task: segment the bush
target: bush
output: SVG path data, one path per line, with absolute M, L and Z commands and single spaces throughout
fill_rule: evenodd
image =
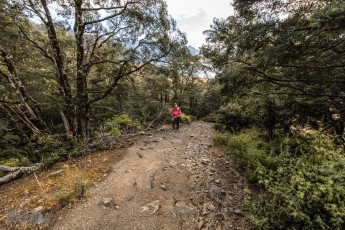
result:
M 342 150 L 333 145 L 333 137 L 325 132 L 315 131 L 308 135 L 297 135 L 290 137 L 282 137 L 274 143 L 266 143 L 258 130 L 250 129 L 233 135 L 223 134 L 217 134 L 214 138 L 215 142 L 221 144 L 225 143 L 225 147 L 234 157 L 239 166 L 244 169 L 251 182 L 261 187 L 262 191 L 257 198 L 252 200 L 250 205 L 252 209 L 252 221 L 259 229 L 343 229 L 345 217 L 345 157 Z
M 219 122 L 221 118 L 221 115 L 217 113 L 212 113 L 208 114 L 205 118 L 204 116 L 201 120 L 208 122 Z
M 63 141 L 59 135 L 40 134 L 36 134 L 35 138 L 35 142 L 29 145 L 29 148 L 33 150 L 33 155 L 37 159 L 33 159 L 33 162 L 42 162 L 46 168 L 47 168 L 60 161 L 62 155 L 66 155 L 67 150 L 68 148 L 68 144 L 64 141 Z
M 192 116 L 187 115 L 183 113 L 181 115 L 181 122 L 186 124 L 190 124 L 192 121 Z
M 218 128 L 223 127 L 223 130 L 232 131 L 238 131 L 243 128 L 247 128 L 251 127 L 255 124 L 260 123 L 261 119 L 261 111 L 260 107 L 261 103 L 259 100 L 253 100 L 255 101 L 241 99 L 237 99 L 229 102 L 225 105 L 221 107 L 219 111 L 218 110 L 217 122 L 221 124 Z
M 141 124 L 136 120 L 132 119 L 129 115 L 125 114 L 114 115 L 111 119 L 106 120 L 106 121 L 95 133 L 97 139 L 102 139 L 102 146 L 98 147 L 102 149 L 111 148 L 113 144 L 117 143 L 116 142 L 120 137 L 135 133 L 139 131 L 143 130 L 143 128 Z

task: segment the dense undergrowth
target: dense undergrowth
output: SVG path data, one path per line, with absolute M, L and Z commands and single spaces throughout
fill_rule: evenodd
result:
M 126 114 L 119 114 L 105 121 L 103 125 L 93 132 L 93 137 L 91 142 L 87 143 L 80 141 L 76 139 L 68 140 L 62 135 L 54 135 L 46 133 L 39 133 L 34 135 L 24 143 L 18 143 L 19 136 L 13 135 L 4 137 L 7 142 L 0 150 L 0 165 L 15 166 L 28 166 L 34 163 L 42 162 L 46 168 L 60 161 L 70 159 L 82 155 L 91 151 L 108 149 L 113 147 L 120 139 L 137 132 L 143 129 L 139 122 Z M 9 145 L 10 138 L 13 138 L 13 145 Z M 104 137 L 109 137 L 106 141 Z
M 112 149 L 122 142 L 123 139 L 137 134 L 145 129 L 146 124 L 138 120 L 127 114 L 122 113 L 114 116 L 106 120 L 97 129 L 92 132 L 92 138 L 89 142 L 79 141 L 76 139 L 68 140 L 62 135 L 55 135 L 44 133 L 36 134 L 29 140 L 25 143 L 19 143 L 20 137 L 12 134 L 4 136 L 4 140 L 7 144 L 0 147 L 0 165 L 13 166 L 29 166 L 34 163 L 41 162 L 44 164 L 44 168 L 48 168 L 58 162 L 80 156 L 94 151 Z M 188 124 L 192 121 L 193 117 L 182 113 L 181 122 Z M 157 122 L 161 123 L 165 123 L 170 120 L 170 116 L 168 113 L 163 115 L 165 119 Z M 0 172 L 0 177 L 6 174 Z
M 246 129 L 234 134 L 226 133 L 219 133 L 214 136 L 215 142 L 224 146 L 227 152 L 233 155 L 239 167 L 244 170 L 251 183 L 257 187 L 258 194 L 254 193 L 247 200 L 252 212 L 251 220 L 259 229 L 343 229 L 345 217 L 345 158 L 343 148 L 335 144 L 335 138 L 324 130 L 316 130 L 308 129 L 308 133 L 302 131 L 294 135 L 281 135 L 271 142 L 267 142 L 266 137 L 257 129 Z

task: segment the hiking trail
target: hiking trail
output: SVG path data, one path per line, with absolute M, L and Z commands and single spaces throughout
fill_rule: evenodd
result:
M 64 208 L 56 218 L 51 229 L 57 230 L 78 229 L 87 229 L 150 230 L 191 230 L 196 229 L 211 230 L 250 229 L 250 225 L 246 219 L 248 212 L 243 204 L 243 190 L 247 187 L 245 179 L 235 168 L 231 158 L 213 145 L 211 136 L 214 131 L 212 123 L 198 121 L 188 125 L 182 125 L 179 131 L 174 132 L 170 129 L 163 129 L 151 132 L 128 148 L 126 154 L 123 159 L 112 165 L 112 169 L 108 176 L 101 181 L 96 183 L 90 190 L 84 200 L 72 206 Z

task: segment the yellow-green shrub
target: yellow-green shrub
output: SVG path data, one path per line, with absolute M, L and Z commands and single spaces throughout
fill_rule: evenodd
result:
M 246 173 L 251 182 L 263 188 L 259 195 L 249 203 L 252 209 L 252 222 L 260 229 L 343 229 L 345 222 L 345 158 L 343 150 L 334 144 L 332 136 L 324 132 L 315 131 L 308 137 L 299 135 L 278 138 L 274 143 L 267 143 L 260 135 L 259 131 L 253 129 L 242 131 L 236 134 L 217 134 L 214 138 L 216 142 L 224 145 L 226 150 L 233 155 L 238 164 Z
M 125 114 L 120 114 L 114 116 L 106 121 L 103 126 L 101 126 L 98 132 L 97 131 L 98 136 L 105 135 L 109 135 L 113 137 L 117 138 L 121 136 L 130 134 L 139 131 L 143 130 L 143 128 L 141 124 L 136 120 L 130 117 L 129 115 Z
M 192 117 L 183 113 L 181 115 L 181 122 L 186 124 L 190 124 L 192 121 Z

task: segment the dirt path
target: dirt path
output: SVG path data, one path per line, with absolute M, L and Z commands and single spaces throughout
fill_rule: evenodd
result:
M 104 180 L 92 188 L 86 200 L 66 211 L 58 219 L 52 229 L 94 229 L 137 230 L 141 229 L 150 230 L 206 229 L 210 230 L 249 229 L 249 225 L 246 221 L 246 211 L 242 203 L 243 190 L 246 186 L 244 178 L 234 169 L 233 163 L 216 148 L 212 146 L 211 136 L 213 131 L 212 124 L 203 122 L 196 122 L 189 125 L 184 125 L 177 133 L 170 130 L 162 130 L 144 138 L 130 147 L 124 159 L 113 165 L 113 170 Z

